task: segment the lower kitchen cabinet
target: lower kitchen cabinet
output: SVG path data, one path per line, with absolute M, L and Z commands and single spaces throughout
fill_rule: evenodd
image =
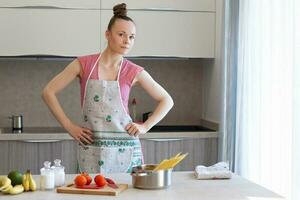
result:
M 14 141 L 11 140 L 7 141 L 0 141 L 0 174 L 7 174 L 12 170 L 19 170 L 20 172 L 24 172 L 29 168 L 33 174 L 40 174 L 40 168 L 43 167 L 43 162 L 47 160 L 53 162 L 54 159 L 61 159 L 66 172 L 72 174 L 77 173 L 77 143 L 73 140 L 34 140 Z M 204 165 L 208 166 L 217 162 L 218 142 L 217 138 L 177 138 L 175 139 L 172 138 L 168 139 L 141 139 L 141 142 L 144 155 L 144 162 L 148 164 L 156 164 L 163 160 L 175 155 L 180 152 L 189 154 L 184 160 L 175 167 L 174 171 L 187 171 L 194 170 L 196 165 Z
M 156 164 L 163 160 L 163 159 L 167 159 L 175 155 L 180 152 L 184 153 L 188 153 L 188 156 L 180 163 L 173 169 L 176 171 L 187 171 L 194 170 L 196 165 L 204 165 L 208 166 L 216 163 L 218 158 L 217 151 L 218 153 L 218 142 L 217 138 L 181 138 L 175 139 L 143 139 L 141 140 L 144 156 L 144 162 L 148 164 Z
M 8 174 L 12 170 L 19 170 L 20 172 L 24 172 L 29 168 L 33 174 L 40 174 L 40 169 L 43 165 L 43 162 L 47 160 L 53 162 L 54 159 L 62 159 L 62 164 L 65 168 L 66 173 L 77 173 L 77 143 L 73 140 L 26 140 L 24 141 L 0 141 L 0 174 Z

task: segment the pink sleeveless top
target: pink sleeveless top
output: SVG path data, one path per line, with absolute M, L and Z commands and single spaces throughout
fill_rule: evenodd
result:
M 129 112 L 128 107 L 128 103 L 130 91 L 134 79 L 137 74 L 144 70 L 144 68 L 124 58 L 123 61 L 119 77 L 119 83 L 121 92 L 122 102 L 128 114 Z M 83 73 L 82 77 L 80 78 L 81 94 L 81 106 L 82 106 L 84 94 L 85 94 L 85 85 L 87 81 L 88 76 L 99 55 L 100 54 L 95 54 L 91 55 L 83 56 L 77 58 L 79 61 L 81 65 Z M 90 77 L 90 79 L 98 79 L 98 67 L 96 67 L 93 71 Z

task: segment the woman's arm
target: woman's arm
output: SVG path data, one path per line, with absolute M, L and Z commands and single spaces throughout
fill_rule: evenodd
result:
M 70 119 L 66 115 L 63 110 L 56 96 L 56 94 L 61 91 L 77 77 L 81 75 L 81 66 L 78 60 L 75 59 L 61 72 L 50 81 L 43 90 L 42 97 L 45 102 L 55 117 L 58 121 L 70 134 L 73 138 L 83 145 L 83 143 L 92 143 L 92 134 L 90 130 L 86 128 L 82 128 L 72 123 Z
M 143 124 L 140 124 L 132 123 L 126 126 L 126 129 L 130 135 L 132 135 L 136 136 L 141 133 L 145 133 L 149 130 L 162 119 L 167 114 L 174 104 L 172 99 L 171 97 L 164 88 L 157 83 L 144 69 L 143 71 L 138 74 L 133 82 L 134 83 L 136 82 L 140 84 L 151 97 L 158 101 L 158 104 L 153 113 Z

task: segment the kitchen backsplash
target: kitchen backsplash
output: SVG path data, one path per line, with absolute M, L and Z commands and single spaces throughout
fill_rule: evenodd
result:
M 51 127 L 60 126 L 54 118 L 41 98 L 41 93 L 44 86 L 57 74 L 64 69 L 71 60 L 25 60 L 6 60 L 2 59 L 0 63 L 0 127 L 11 127 L 11 121 L 8 117 L 12 115 L 22 114 L 24 118 L 24 127 L 33 127 L 37 126 L 42 127 Z M 174 106 L 165 118 L 159 124 L 176 124 L 185 125 L 200 124 L 203 113 L 202 111 L 203 105 L 202 70 L 200 59 L 129 59 L 144 67 L 154 79 L 164 87 L 174 99 Z M 59 100 L 66 113 L 73 121 L 78 123 L 81 121 L 80 114 L 80 98 L 79 79 L 74 81 L 58 95 Z M 137 119 L 142 121 L 142 113 L 154 110 L 156 103 L 141 87 L 137 86 L 132 89 L 129 104 L 134 96 L 137 101 Z M 132 110 L 130 104 L 128 109 Z

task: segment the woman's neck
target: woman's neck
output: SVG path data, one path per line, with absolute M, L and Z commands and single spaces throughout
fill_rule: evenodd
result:
M 101 53 L 101 64 L 106 67 L 118 67 L 121 62 L 122 58 L 122 55 L 118 54 L 117 54 L 113 52 L 107 48 Z

